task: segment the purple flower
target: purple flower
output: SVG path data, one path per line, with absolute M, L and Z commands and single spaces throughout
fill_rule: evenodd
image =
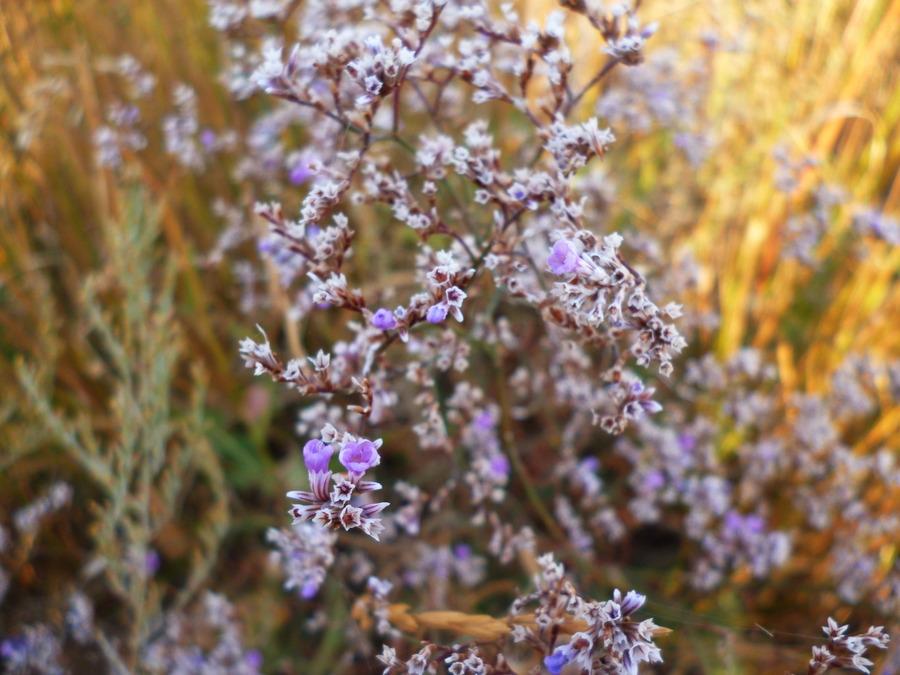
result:
M 490 470 L 495 477 L 508 477 L 510 470 L 510 464 L 506 456 L 502 455 L 497 455 L 490 460 Z
M 245 655 L 245 662 L 249 667 L 258 670 L 262 666 L 263 660 L 262 653 L 258 650 L 249 650 Z
M 697 440 L 696 437 L 688 433 L 683 433 L 678 436 L 678 443 L 681 450 L 685 452 L 689 452 L 693 451 L 697 444 Z
M 294 185 L 300 185 L 307 181 L 313 173 L 309 166 L 309 157 L 303 156 L 290 167 L 289 176 L 290 182 Z
M 376 445 L 371 441 L 364 439 L 359 441 L 353 441 L 345 443 L 339 454 L 339 459 L 345 468 L 354 473 L 362 473 L 380 463 L 380 457 L 378 453 Z
M 650 414 L 654 414 L 663 411 L 663 406 L 656 401 L 651 399 L 647 399 L 640 402 L 640 404 L 644 411 Z
M 211 149 L 215 143 L 216 139 L 216 135 L 215 132 L 209 129 L 206 129 L 201 132 L 200 136 L 200 140 L 203 146 L 208 149 Z
M 437 324 L 442 322 L 446 319 L 448 312 L 448 307 L 442 303 L 433 306 L 426 312 L 426 320 L 431 323 Z
M 600 461 L 595 457 L 591 456 L 583 459 L 579 464 L 579 469 L 583 471 L 592 472 L 596 472 L 600 467 Z
M 580 259 L 578 250 L 576 246 L 572 241 L 563 239 L 556 242 L 548 259 L 548 265 L 553 273 L 560 275 L 574 273 L 579 266 Z
M 381 330 L 391 330 L 395 328 L 397 324 L 396 320 L 392 312 L 385 308 L 381 308 L 371 317 L 371 324 L 372 326 Z
M 559 675 L 562 669 L 572 659 L 568 645 L 559 647 L 549 656 L 545 657 L 544 664 L 548 671 L 553 675 Z
M 665 484 L 665 478 L 661 471 L 654 469 L 649 471 L 645 474 L 643 483 L 644 487 L 652 491 L 662 488 Z
M 642 607 L 646 601 L 646 596 L 638 593 L 633 590 L 629 591 L 623 599 L 618 589 L 615 589 L 613 600 L 620 605 L 621 613 L 625 619 Z
M 749 514 L 744 519 L 744 526 L 746 530 L 752 533 L 760 533 L 764 531 L 765 527 L 765 521 L 760 516 L 753 514 Z
M 524 200 L 528 193 L 526 189 L 522 184 L 518 183 L 514 183 L 508 190 L 507 192 L 510 197 L 515 200 L 520 201 Z
M 476 428 L 483 431 L 488 431 L 494 428 L 495 424 L 494 416 L 489 411 L 485 411 L 475 418 L 474 423 Z
M 161 566 L 161 560 L 157 550 L 150 548 L 147 552 L 145 558 L 145 567 L 146 571 L 149 576 L 154 576 Z
M 328 464 L 334 452 L 333 448 L 320 440 L 316 439 L 307 442 L 303 449 L 303 454 L 305 463 L 308 470 L 312 473 L 324 472 L 328 470 Z
M 454 549 L 454 555 L 457 560 L 469 560 L 472 556 L 472 552 L 470 547 L 464 543 L 455 545 Z
M 743 523 L 743 519 L 740 514 L 732 510 L 727 513 L 725 519 L 725 527 L 732 531 L 738 532 L 742 529 Z

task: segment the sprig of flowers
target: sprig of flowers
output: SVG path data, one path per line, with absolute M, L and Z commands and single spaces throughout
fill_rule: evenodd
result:
M 289 512 L 295 524 L 310 520 L 324 528 L 350 530 L 359 528 L 377 541 L 385 526 L 377 515 L 388 506 L 389 502 L 353 504 L 353 497 L 381 489 L 382 485 L 376 482 L 363 480 L 365 472 L 380 464 L 381 458 L 378 451 L 382 444 L 381 438 L 374 441 L 356 437 L 347 432 L 340 433 L 330 424 L 322 428 L 322 440 L 309 440 L 303 448 L 304 461 L 308 470 L 310 486 L 310 491 L 291 491 L 287 493 L 287 498 L 306 503 L 293 505 Z M 334 474 L 329 468 L 330 459 L 337 451 L 340 463 L 347 469 L 346 473 Z

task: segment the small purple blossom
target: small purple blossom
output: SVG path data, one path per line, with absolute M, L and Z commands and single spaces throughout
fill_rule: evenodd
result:
M 652 469 L 645 474 L 643 483 L 644 487 L 651 491 L 655 491 L 663 487 L 666 482 L 663 473 L 657 469 Z
M 522 184 L 518 183 L 514 183 L 508 190 L 507 192 L 510 197 L 515 200 L 520 201 L 524 200 L 528 195 L 528 191 Z
M 245 655 L 245 662 L 250 668 L 258 670 L 262 666 L 263 660 L 262 653 L 258 650 L 249 650 Z
M 460 543 L 455 546 L 453 550 L 455 557 L 459 560 L 469 560 L 472 556 L 472 551 L 470 546 L 464 543 Z
M 485 411 L 475 418 L 474 423 L 477 428 L 483 431 L 488 431 L 493 429 L 496 423 L 494 416 L 491 412 Z
M 308 167 L 302 164 L 299 164 L 292 168 L 289 174 L 289 180 L 294 185 L 301 185 L 307 180 L 311 174 L 311 172 Z
M 361 439 L 363 440 L 345 443 L 339 454 L 339 459 L 343 466 L 352 472 L 360 474 L 373 467 L 378 465 L 381 459 L 376 446 L 372 441 Z
M 446 318 L 448 313 L 448 309 L 447 305 L 443 303 L 440 303 L 430 307 L 426 314 L 426 320 L 431 323 L 437 324 L 443 322 Z
M 145 558 L 145 566 L 148 576 L 154 576 L 160 568 L 161 564 L 161 559 L 158 552 L 152 548 L 147 551 Z
M 563 667 L 571 661 L 571 651 L 567 645 L 556 648 L 554 653 L 544 658 L 544 664 L 548 671 L 553 675 L 559 675 Z
M 678 442 L 680 449 L 685 452 L 689 452 L 693 451 L 697 444 L 697 440 L 696 437 L 688 433 L 683 433 L 678 435 Z
M 371 317 L 371 324 L 372 326 L 381 330 L 391 330 L 395 328 L 397 324 L 396 319 L 391 311 L 385 308 L 381 308 Z
M 313 439 L 306 443 L 303 450 L 304 461 L 308 470 L 312 473 L 324 472 L 328 470 L 328 464 L 334 452 L 332 447 L 317 439 Z
M 569 274 L 573 273 L 578 269 L 580 260 L 578 249 L 572 241 L 563 239 L 556 242 L 548 259 L 548 265 L 552 272 L 559 275 Z
M 502 455 L 497 455 L 490 460 L 490 470 L 495 476 L 504 478 L 508 477 L 510 470 L 510 464 L 506 456 Z
M 626 618 L 641 608 L 646 603 L 646 596 L 638 593 L 634 590 L 628 591 L 623 599 L 619 590 L 615 589 L 613 596 L 613 601 L 620 606 L 622 618 Z

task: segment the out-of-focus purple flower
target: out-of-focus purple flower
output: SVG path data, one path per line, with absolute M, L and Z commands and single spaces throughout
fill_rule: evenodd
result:
M 306 443 L 303 450 L 304 461 L 308 470 L 313 473 L 322 472 L 327 471 L 329 462 L 334 452 L 332 447 L 317 439 L 313 439 Z
M 495 419 L 492 413 L 485 411 L 480 414 L 474 421 L 476 428 L 484 431 L 488 431 L 494 428 L 495 424 Z
M 426 312 L 426 320 L 431 323 L 437 324 L 442 322 L 446 319 L 448 312 L 448 308 L 445 304 L 441 303 L 433 306 Z
M 147 551 L 145 559 L 145 566 L 148 576 L 152 577 L 157 573 L 161 565 L 161 559 L 157 551 L 151 548 Z
M 760 516 L 753 514 L 749 514 L 744 519 L 744 528 L 751 533 L 761 533 L 765 528 L 765 521 Z
M 663 411 L 663 406 L 659 403 L 651 399 L 647 399 L 640 402 L 641 406 L 647 414 L 653 414 Z
M 453 550 L 454 552 L 454 556 L 459 560 L 469 560 L 472 556 L 471 547 L 464 543 L 460 543 L 455 546 Z
M 508 477 L 510 470 L 510 464 L 508 459 L 504 455 L 500 454 L 492 458 L 489 465 L 491 471 L 495 476 L 502 477 Z
M 309 178 L 310 172 L 308 168 L 302 165 L 298 165 L 291 170 L 289 174 L 289 180 L 294 185 L 301 185 Z
M 210 129 L 204 129 L 200 135 L 200 140 L 203 146 L 207 149 L 211 149 L 215 143 L 216 139 L 216 133 Z
M 27 649 L 27 640 L 23 637 L 13 637 L 0 642 L 0 656 L 10 663 L 27 662 L 27 656 L 19 656 L 20 652 L 24 653 Z
M 295 185 L 301 185 L 310 177 L 311 171 L 305 162 L 300 162 L 290 170 L 289 177 L 290 182 Z
M 725 525 L 729 530 L 736 531 L 741 531 L 743 524 L 743 519 L 740 514 L 734 511 L 730 511 L 726 514 L 725 521 Z
M 730 510 L 725 517 L 725 527 L 732 533 L 736 535 L 747 534 L 758 534 L 764 531 L 765 527 L 765 521 L 759 515 L 751 514 L 744 516 L 734 510 Z
M 302 598 L 307 600 L 313 598 L 317 594 L 320 584 L 314 581 L 308 581 L 301 589 L 300 594 Z
M 647 472 L 644 477 L 643 486 L 652 491 L 657 490 L 665 485 L 665 479 L 661 471 L 654 469 Z
M 566 664 L 569 663 L 572 657 L 568 645 L 559 647 L 550 655 L 544 658 L 544 664 L 548 671 L 553 675 L 558 675 Z
M 678 436 L 678 442 L 680 447 L 682 451 L 688 452 L 692 451 L 696 446 L 696 438 L 692 434 L 684 433 Z
M 300 185 L 307 181 L 313 174 L 311 167 L 311 161 L 314 157 L 306 153 L 295 153 L 290 153 L 285 162 L 287 170 L 288 169 L 290 182 L 295 185 Z M 315 237 L 315 232 L 310 234 Z
M 395 328 L 397 324 L 397 322 L 392 312 L 385 308 L 381 308 L 371 317 L 371 324 L 372 326 L 381 330 L 391 330 Z
M 576 246 L 572 241 L 563 239 L 556 242 L 548 259 L 548 265 L 553 273 L 560 275 L 574 273 L 579 266 L 580 259 L 578 250 Z
M 258 670 L 262 665 L 263 661 L 262 654 L 259 650 L 249 650 L 245 656 L 245 663 L 250 667 Z
M 583 459 L 579 464 L 579 468 L 584 471 L 595 472 L 599 470 L 600 466 L 600 462 L 597 457 L 591 456 Z
M 345 443 L 339 454 L 339 459 L 345 468 L 354 473 L 362 473 L 380 463 L 380 457 L 375 444 L 371 441 L 365 439 L 358 441 L 353 441 Z

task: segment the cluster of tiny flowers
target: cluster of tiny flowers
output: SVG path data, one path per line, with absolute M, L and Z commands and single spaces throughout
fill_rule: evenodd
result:
M 629 617 L 643 606 L 647 598 L 631 590 L 623 597 L 616 589 L 612 600 L 600 603 L 592 602 L 580 607 L 575 616 L 588 622 L 588 630 L 575 633 L 567 644 L 557 647 L 543 662 L 551 674 L 558 675 L 566 664 L 575 663 L 583 670 L 600 675 L 636 675 L 640 662 L 655 663 L 662 662 L 661 652 L 653 642 L 654 635 L 658 628 L 650 618 L 640 622 L 632 622 Z
M 630 468 L 626 478 L 632 491 L 627 510 L 636 521 L 677 528 L 696 544 L 690 582 L 707 591 L 735 578 L 736 573 L 763 580 L 812 547 L 828 567 L 837 592 L 844 601 L 855 603 L 867 596 L 886 616 L 898 612 L 897 596 L 877 589 L 900 587 L 900 570 L 879 563 L 880 542 L 898 527 L 895 513 L 884 513 L 868 497 L 874 484 L 890 500 L 900 494 L 900 466 L 889 448 L 876 448 L 865 456 L 854 452 L 841 438 L 875 410 L 882 389 L 890 391 L 892 366 L 877 365 L 868 358 L 850 357 L 835 373 L 827 393 L 784 396 L 774 368 L 755 350 L 745 349 L 721 364 L 713 356 L 689 362 L 681 390 L 692 406 L 675 405 L 672 413 L 682 415 L 678 430 L 642 418 L 634 425 L 635 433 L 616 442 L 616 452 L 628 460 Z M 723 454 L 723 429 L 733 429 L 740 441 Z M 696 410 L 716 410 L 714 420 Z
M 189 612 L 170 612 L 165 615 L 162 629 L 159 635 L 148 642 L 141 656 L 141 665 L 144 672 L 161 675 L 175 673 L 228 673 L 232 675 L 259 675 L 262 662 L 262 655 L 254 650 L 248 650 L 243 647 L 240 628 L 234 617 L 234 608 L 224 596 L 208 592 L 202 598 L 200 606 Z
M 284 588 L 288 590 L 295 589 L 303 599 L 314 598 L 326 577 L 327 571 L 334 562 L 334 546 L 337 538 L 334 532 L 304 521 L 289 528 L 270 528 L 267 533 L 267 541 L 276 546 L 278 550 L 271 553 L 272 561 L 282 568 L 285 579 Z
M 503 654 L 498 654 L 492 659 L 482 654 L 477 646 L 465 645 L 442 647 L 432 644 L 427 644 L 406 660 L 398 657 L 396 648 L 384 645 L 381 654 L 375 657 L 386 666 L 381 675 L 414 675 L 435 674 L 439 672 L 447 672 L 451 675 L 514 675 Z M 442 660 L 447 669 L 439 671 L 438 664 Z M 449 656 L 443 656 L 449 651 Z
M 399 658 L 395 648 L 384 645 L 381 653 L 376 659 L 386 666 L 382 675 L 397 675 L 401 674 L 418 675 L 428 674 L 433 675 L 437 673 L 436 667 L 432 662 L 433 654 L 437 649 L 436 645 L 427 645 L 421 650 L 406 660 Z
M 839 626 L 835 620 L 830 617 L 823 629 L 830 642 L 824 646 L 816 646 L 812 648 L 813 655 L 810 660 L 807 675 L 818 675 L 832 669 L 846 668 L 868 673 L 873 662 L 865 657 L 866 650 L 871 647 L 886 649 L 890 638 L 888 634 L 884 632 L 882 627 L 871 627 L 864 633 L 851 636 L 846 635 L 848 625 Z
M 371 325 L 382 331 L 396 331 L 398 337 L 405 343 L 409 342 L 410 328 L 416 324 L 424 321 L 433 324 L 439 324 L 445 321 L 448 315 L 452 315 L 459 322 L 463 321 L 462 305 L 467 296 L 463 289 L 475 273 L 472 269 L 465 270 L 461 268 L 450 251 L 439 251 L 434 253 L 432 262 L 436 263 L 426 276 L 429 292 L 415 294 L 406 307 L 400 306 L 393 310 L 382 308 L 373 313 L 365 311 Z
M 655 625 L 651 618 L 637 623 L 629 618 L 642 607 L 646 598 L 632 590 L 624 596 L 616 589 L 612 601 L 598 602 L 581 597 L 572 582 L 568 580 L 561 564 L 555 562 L 551 554 L 547 554 L 537 559 L 540 570 L 535 579 L 536 591 L 513 602 L 509 615 L 511 619 L 520 616 L 527 606 L 538 603 L 534 611 L 535 628 L 520 624 L 514 624 L 512 635 L 516 642 L 524 642 L 545 654 L 544 665 L 551 674 L 558 675 L 568 663 L 576 664 L 579 672 L 595 673 L 599 675 L 636 675 L 640 663 L 662 662 L 661 652 L 653 641 L 654 637 L 668 632 Z M 585 629 L 576 631 L 565 645 L 554 644 L 561 628 L 573 619 L 584 622 Z
M 377 515 L 390 503 L 386 502 L 353 504 L 353 498 L 383 488 L 378 482 L 363 480 L 365 472 L 379 464 L 381 460 L 378 450 L 382 444 L 381 438 L 375 441 L 355 437 L 347 432 L 340 433 L 330 425 L 326 425 L 321 432 L 322 440 L 311 440 L 304 445 L 303 454 L 309 477 L 310 491 L 288 491 L 287 498 L 305 503 L 294 505 L 289 511 L 295 525 L 308 520 L 324 528 L 349 530 L 359 528 L 377 541 L 385 526 Z M 347 472 L 334 475 L 328 467 L 334 452 Z
M 263 342 L 259 343 L 249 338 L 240 341 L 240 350 L 244 357 L 246 366 L 253 368 L 256 376 L 267 374 L 275 381 L 284 383 L 293 388 L 303 395 L 316 394 L 328 394 L 340 391 L 347 391 L 358 393 L 365 402 L 364 406 L 349 405 L 348 409 L 368 417 L 372 415 L 375 394 L 368 379 L 359 380 L 348 371 L 348 361 L 356 361 L 350 354 L 346 354 L 332 362 L 332 356 L 321 350 L 313 357 L 308 357 L 309 367 L 303 359 L 296 358 L 284 363 L 272 349 L 267 337 L 263 331 Z M 356 348 L 364 348 L 366 352 L 363 357 L 367 361 L 373 354 L 373 345 L 367 344 Z
M 601 240 L 588 231 L 583 230 L 562 238 L 554 244 L 547 261 L 548 267 L 555 275 L 568 277 L 566 281 L 556 283 L 552 292 L 564 314 L 553 316 L 557 321 L 575 328 L 596 328 L 605 322 L 615 329 L 635 330 L 639 339 L 628 349 L 639 365 L 647 366 L 652 362 L 658 362 L 661 373 L 667 376 L 673 372 L 672 358 L 686 346 L 686 342 L 672 323 L 666 323 L 665 318 L 675 319 L 681 316 L 681 307 L 671 302 L 661 309 L 646 296 L 644 279 L 623 260 L 618 250 L 624 240 L 617 234 L 607 235 Z
M 62 654 L 62 642 L 57 634 L 48 626 L 44 624 L 37 624 L 25 627 L 21 635 L 0 641 L 0 661 L 3 665 L 5 674 L 14 675 L 28 675 L 32 673 L 39 673 L 43 675 L 62 675 L 66 672 L 60 662 Z

